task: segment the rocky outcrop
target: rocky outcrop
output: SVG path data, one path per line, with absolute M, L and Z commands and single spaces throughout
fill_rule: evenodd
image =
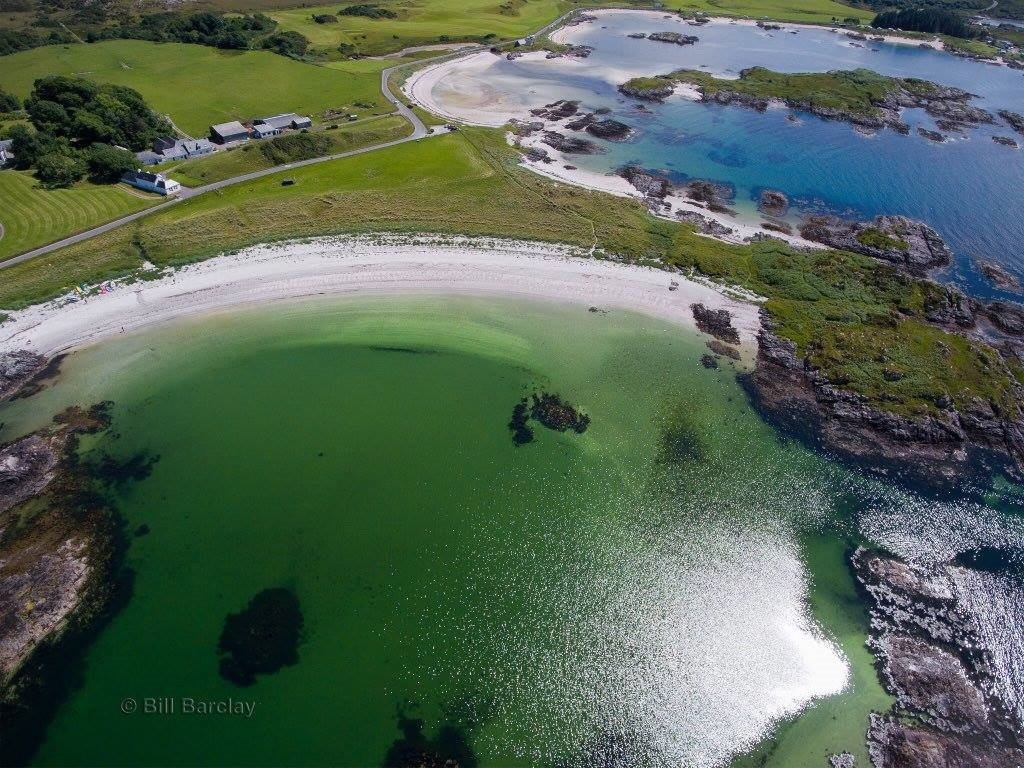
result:
M 680 46 L 693 45 L 699 41 L 698 36 L 686 35 L 676 32 L 667 31 L 665 32 L 656 32 L 647 34 L 647 39 L 653 41 L 675 44 Z
M 619 141 L 626 139 L 632 133 L 632 129 L 626 124 L 613 119 L 608 118 L 590 122 L 585 126 L 585 130 L 589 133 L 597 137 L 608 140 Z
M 924 128 L 919 126 L 917 129 L 918 133 L 924 138 L 936 143 L 944 143 L 946 139 L 945 135 L 940 132 Z
M 31 497 L 38 495 L 53 479 L 65 438 L 62 433 L 51 434 L 42 432 L 29 435 L 0 448 L 0 513 L 4 513 Z M 7 521 L 3 521 L 0 525 L 1 534 Z
M 868 646 L 876 656 L 883 685 L 897 699 L 891 714 L 873 714 L 867 735 L 870 754 L 876 768 L 916 766 L 923 768 L 1006 766 L 1019 764 L 1022 759 L 1021 728 L 1010 703 L 1000 698 L 994 676 L 998 674 L 991 651 L 959 600 L 952 565 L 920 566 L 858 548 L 849 560 L 860 588 L 867 594 L 870 605 L 870 632 Z
M 1012 127 L 1018 133 L 1024 134 L 1024 115 L 1007 110 L 999 110 L 998 115 Z
M 694 224 L 697 232 L 714 237 L 723 237 L 734 233 L 733 229 L 710 217 L 695 211 L 682 209 L 676 212 L 676 218 L 681 221 Z
M 916 276 L 922 276 L 934 268 L 948 266 L 952 260 L 952 253 L 935 230 L 922 222 L 899 216 L 878 216 L 871 222 L 850 222 L 834 216 L 813 216 L 806 220 L 800 230 L 802 237 L 837 249 L 855 252 L 893 264 Z
M 963 487 L 966 477 L 976 472 L 990 472 L 993 461 L 1011 475 L 1022 476 L 1024 465 L 1024 424 L 998 413 L 991 404 L 978 398 L 957 408 L 947 398 L 932 414 L 910 417 L 876 407 L 860 395 L 832 383 L 797 353 L 794 343 L 775 335 L 770 317 L 763 311 L 755 371 L 745 382 L 753 404 L 770 423 L 839 458 L 849 461 L 874 473 L 933 488 Z
M 554 131 L 545 131 L 542 141 L 546 144 L 554 149 L 567 154 L 599 154 L 604 152 L 605 150 L 593 141 L 579 137 L 569 137 Z
M 1019 290 L 1021 287 L 1020 281 L 1013 275 L 1007 271 L 1000 265 L 994 262 L 985 260 L 977 260 L 976 265 L 980 272 L 996 287 L 1009 290 Z
M 993 301 L 986 304 L 981 308 L 984 315 L 999 331 L 1010 336 L 1019 337 L 1024 336 L 1024 307 L 1009 302 L 999 301 Z
M 618 175 L 627 180 L 631 185 L 645 196 L 662 200 L 672 192 L 672 182 L 666 177 L 634 165 L 628 165 L 617 170 Z
M 738 344 L 740 340 L 739 333 L 732 324 L 730 313 L 724 309 L 712 310 L 699 303 L 694 303 L 690 307 L 699 330 L 710 335 L 723 342 L 730 344 Z
M 0 401 L 10 398 L 16 394 L 47 367 L 49 363 L 43 356 L 26 350 L 21 350 L 0 354 Z
M 995 135 L 997 136 L 992 136 L 992 139 L 995 143 L 1013 148 L 1018 148 L 1018 144 L 1016 140 L 1011 137 L 1001 136 Z
M 548 120 L 557 121 L 576 115 L 579 110 L 579 102 L 570 100 L 560 100 L 555 102 L 548 104 L 543 107 L 530 110 L 531 115 Z
M 789 199 L 785 194 L 776 190 L 766 189 L 762 191 L 759 199 L 758 208 L 761 212 L 771 216 L 783 216 L 787 212 L 789 205 Z
M 584 45 L 568 45 L 564 47 L 560 47 L 556 50 L 548 50 L 545 57 L 547 59 L 553 59 L 565 57 L 571 58 L 584 59 L 588 58 L 594 50 L 592 46 Z
M 674 83 L 666 79 L 645 78 L 628 81 L 618 86 L 619 92 L 626 96 L 641 100 L 657 102 L 662 102 L 674 93 L 675 87 Z

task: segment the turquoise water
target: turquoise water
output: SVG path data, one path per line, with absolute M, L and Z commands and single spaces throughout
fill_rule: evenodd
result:
M 462 733 L 482 765 L 584 765 L 593 754 L 627 753 L 642 765 L 724 765 L 760 744 L 754 764 L 788 768 L 817 767 L 828 752 L 852 750 L 862 761 L 867 712 L 889 706 L 864 646 L 866 619 L 843 558 L 847 547 L 864 536 L 908 557 L 943 558 L 978 542 L 1024 541 L 1009 489 L 995 492 L 989 505 L 921 499 L 844 469 L 778 437 L 749 407 L 729 361 L 718 371 L 700 366 L 704 338 L 666 322 L 636 315 L 535 302 L 444 298 L 304 301 L 218 315 L 114 339 L 72 355 L 54 387 L 0 410 L 0 441 L 37 426 L 66 404 L 113 399 L 114 428 L 85 446 L 88 455 L 160 456 L 150 477 L 115 491 L 130 532 L 145 523 L 151 532 L 131 541 L 127 560 L 136 573 L 133 597 L 85 654 L 82 685 L 60 709 L 36 758 L 37 765 L 377 765 L 398 735 L 398 713 L 422 717 L 428 737 L 447 724 Z M 241 690 L 218 677 L 216 644 L 224 619 L 264 588 L 294 589 L 306 620 L 298 663 Z M 538 429 L 535 442 L 516 448 L 506 425 L 517 399 L 538 388 L 559 393 L 593 419 L 584 435 Z M 255 706 L 252 717 L 120 711 L 128 697 L 242 701 Z
M 780 109 L 761 114 L 745 108 L 704 105 L 679 96 L 642 113 L 615 88 L 631 76 L 667 73 L 679 68 L 702 68 L 719 76 L 736 76 L 744 67 L 759 66 L 790 72 L 867 68 L 889 75 L 918 77 L 965 89 L 981 97 L 972 102 L 994 113 L 998 108 L 1024 112 L 1024 72 L 993 66 L 910 45 L 867 42 L 856 48 L 843 34 L 786 25 L 784 30 L 767 32 L 752 26 L 724 22 L 695 27 L 649 14 L 623 11 L 600 16 L 599 21 L 571 28 L 570 40 L 595 47 L 589 58 L 581 62 L 497 58 L 481 78 L 482 85 L 495 88 L 512 104 L 535 106 L 557 98 L 581 99 L 583 109 L 610 108 L 613 116 L 637 129 L 636 137 L 623 143 L 603 142 L 607 155 L 573 156 L 573 163 L 593 171 L 608 172 L 626 163 L 667 171 L 677 179 L 708 178 L 734 186 L 738 211 L 754 217 L 761 188 L 782 189 L 795 204 L 794 214 L 828 211 L 851 217 L 902 214 L 928 221 L 950 244 L 958 258 L 950 276 L 980 294 L 995 292 L 970 264 L 974 257 L 997 260 L 1015 274 L 1024 278 L 1024 152 L 995 144 L 991 135 L 1015 135 L 1007 124 L 974 128 L 967 136 L 939 145 L 916 135 L 916 125 L 934 129 L 933 121 L 919 109 L 905 114 L 913 130 L 907 137 L 886 129 L 867 137 L 844 123 L 827 122 L 802 113 L 796 123 L 787 120 L 788 110 Z M 698 44 L 685 47 L 626 37 L 630 32 L 679 31 L 700 37 Z

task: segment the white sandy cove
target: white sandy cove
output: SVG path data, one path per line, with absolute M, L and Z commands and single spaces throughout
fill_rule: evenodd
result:
M 259 246 L 184 267 L 159 280 L 105 284 L 107 292 L 76 300 L 71 295 L 12 313 L 12 319 L 0 327 L 0 353 L 25 349 L 47 356 L 88 345 L 110 337 L 177 319 L 260 303 L 307 297 L 430 294 L 494 295 L 552 300 L 602 308 L 636 311 L 695 328 L 690 304 L 699 302 L 710 308 L 728 308 L 741 337 L 741 348 L 746 365 L 752 361 L 760 319 L 756 303 L 727 296 L 711 285 L 658 269 L 587 257 L 587 251 L 570 247 L 527 242 L 487 239 L 380 236 L 333 238 Z

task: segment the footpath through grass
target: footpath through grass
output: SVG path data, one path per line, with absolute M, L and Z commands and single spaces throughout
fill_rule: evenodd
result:
M 43 245 L 152 205 L 159 200 L 156 196 L 134 191 L 123 185 L 94 185 L 84 181 L 68 189 L 48 190 L 40 188 L 30 172 L 0 170 L 0 223 L 3 227 L 3 236 L 0 240 L 0 261 L 38 246 Z M 0 274 L 0 286 L 5 282 L 6 275 Z
M 132 40 L 113 40 L 90 44 L 46 46 L 3 57 L 0 85 L 22 98 L 28 96 L 37 77 L 54 74 L 71 75 L 128 86 L 138 90 L 156 111 L 168 114 L 181 129 L 195 136 L 205 136 L 210 124 L 283 112 L 298 112 L 320 120 L 325 109 L 380 115 L 394 109 L 380 94 L 380 71 L 394 63 L 375 61 L 338 62 L 332 69 L 300 62 L 266 51 L 227 51 L 205 46 Z
M 161 166 L 169 175 L 186 186 L 195 187 L 279 165 L 281 158 L 275 158 L 266 149 L 270 147 L 270 142 L 254 141 L 233 149 L 180 163 L 173 167 Z M 322 139 L 325 146 L 323 151 L 312 154 L 283 158 L 283 162 L 291 162 L 318 156 L 336 154 L 363 147 L 395 140 L 408 136 L 412 131 L 412 126 L 402 117 L 395 115 L 374 118 L 361 122 L 340 125 L 337 129 L 316 131 L 306 135 Z
M 262 242 L 342 233 L 415 232 L 511 237 L 592 246 L 636 262 L 660 262 L 699 272 L 761 294 L 781 336 L 791 339 L 830 380 L 864 395 L 881 408 L 908 415 L 935 412 L 946 396 L 962 407 L 976 396 L 991 401 L 1008 414 L 1016 413 L 1011 381 L 1024 373 L 1009 370 L 992 349 L 925 324 L 923 317 L 948 296 L 943 286 L 910 278 L 866 257 L 835 251 L 799 251 L 773 240 L 748 246 L 726 244 L 694 234 L 691 226 L 654 218 L 636 201 L 555 183 L 517 167 L 517 157 L 499 130 L 465 129 L 456 133 L 273 175 L 186 201 L 125 228 L 3 270 L 0 282 L 0 307 L 7 309 L 52 297 L 76 284 L 131 274 L 146 259 L 160 266 L 179 265 Z M 285 174 L 295 179 L 293 186 L 280 185 Z

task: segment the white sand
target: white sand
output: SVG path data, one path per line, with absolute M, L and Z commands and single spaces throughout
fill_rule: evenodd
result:
M 108 284 L 109 292 L 76 300 L 71 295 L 12 313 L 12 319 L 0 327 L 0 353 L 26 348 L 47 356 L 94 343 L 110 337 L 174 320 L 253 304 L 310 297 L 429 294 L 436 295 L 493 295 L 569 302 L 606 309 L 632 310 L 695 328 L 690 305 L 698 301 L 711 308 L 727 308 L 739 333 L 744 365 L 752 364 L 760 321 L 756 303 L 726 296 L 715 286 L 661 270 L 586 257 L 586 251 L 570 247 L 505 240 L 382 236 L 375 238 L 333 238 L 260 246 L 185 267 L 160 280 Z

